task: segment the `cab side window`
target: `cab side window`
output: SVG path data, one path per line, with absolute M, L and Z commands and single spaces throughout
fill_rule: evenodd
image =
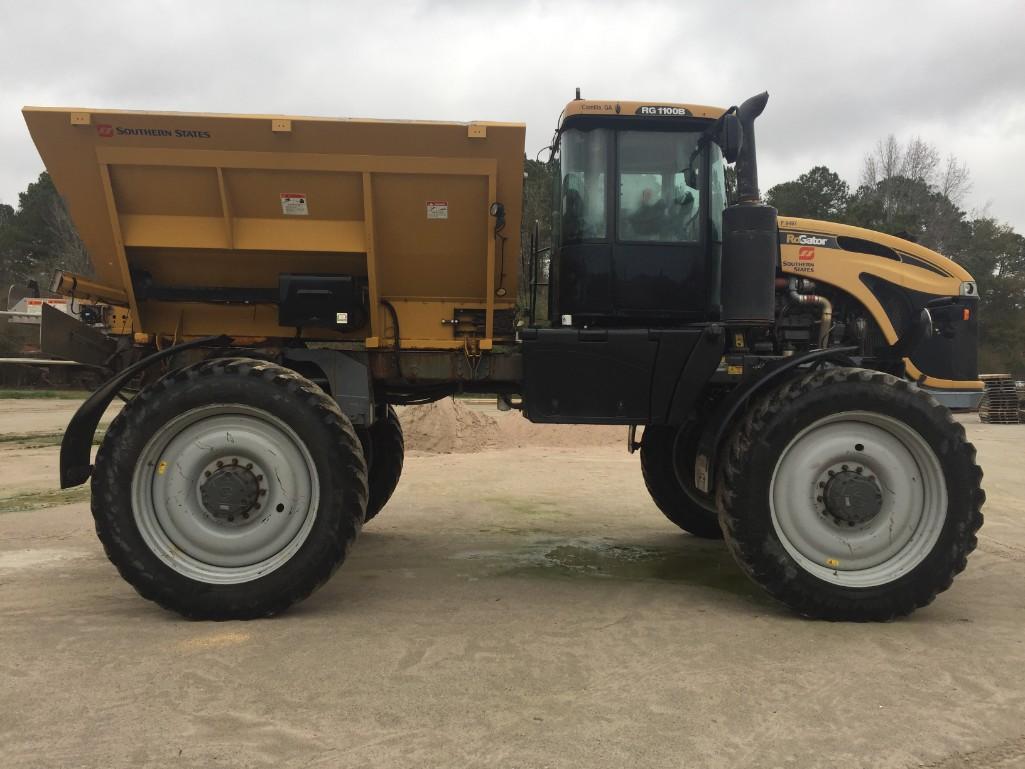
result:
M 561 154 L 562 179 L 561 188 L 561 241 L 566 242 L 593 239 L 603 239 L 607 237 L 606 203 L 606 169 L 608 162 L 608 132 L 602 129 L 590 131 L 567 131 L 561 141 Z

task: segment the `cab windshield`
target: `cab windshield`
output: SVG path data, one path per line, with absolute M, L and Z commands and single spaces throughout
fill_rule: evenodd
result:
M 713 240 L 721 241 L 721 220 L 726 201 L 724 162 L 718 146 L 709 142 L 709 150 L 698 150 L 699 132 L 597 129 L 588 131 L 570 129 L 561 138 L 561 239 L 563 243 L 583 240 L 606 239 L 610 236 L 608 196 L 613 194 L 616 238 L 621 242 L 698 243 L 701 237 L 700 215 L 702 194 L 709 194 L 710 234 Z M 607 183 L 613 158 L 613 148 L 617 159 L 615 184 Z M 709 152 L 708 185 L 703 178 L 706 168 L 702 156 L 704 151 Z

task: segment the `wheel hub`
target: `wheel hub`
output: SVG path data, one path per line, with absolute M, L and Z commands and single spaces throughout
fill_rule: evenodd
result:
M 854 526 L 869 522 L 878 515 L 882 507 L 882 492 L 876 480 L 855 471 L 842 470 L 830 478 L 824 489 L 823 500 L 827 512 L 839 522 Z
M 774 529 L 784 549 L 804 570 L 829 583 L 853 587 L 871 587 L 889 583 L 915 568 L 928 555 L 941 533 L 947 508 L 946 486 L 942 467 L 927 439 L 901 419 L 873 411 L 857 410 L 829 414 L 801 430 L 780 454 L 770 487 L 770 502 Z
M 258 507 L 258 500 L 261 495 L 260 482 L 262 478 L 253 472 L 251 463 L 246 465 L 239 464 L 237 458 L 233 458 L 229 463 L 219 460 L 213 468 L 208 468 L 204 473 L 204 479 L 199 488 L 201 501 L 205 510 L 218 520 L 230 523 L 247 520 L 254 508 Z

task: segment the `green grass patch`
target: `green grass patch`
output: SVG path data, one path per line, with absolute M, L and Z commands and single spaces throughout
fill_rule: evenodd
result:
M 0 443 L 14 443 L 25 444 L 24 448 L 40 448 L 60 445 L 65 432 L 36 433 L 19 433 L 0 434 Z M 105 434 L 105 430 L 101 429 L 94 434 L 92 445 L 99 445 Z
M 80 390 L 48 390 L 16 389 L 0 389 L 0 400 L 27 399 L 64 399 L 83 400 L 90 395 L 90 391 Z
M 0 497 L 0 513 L 29 511 L 86 501 L 90 498 L 90 488 L 88 484 L 64 490 L 51 490 L 27 492 L 8 497 Z

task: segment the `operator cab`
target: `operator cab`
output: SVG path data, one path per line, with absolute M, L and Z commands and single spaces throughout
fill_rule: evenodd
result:
M 672 326 L 719 317 L 719 269 L 722 247 L 722 217 L 726 202 L 725 163 L 719 144 L 701 136 L 725 110 L 693 105 L 577 100 L 568 103 L 557 133 L 555 149 L 558 168 L 553 228 L 552 319 L 570 315 L 574 325 L 607 326 Z

